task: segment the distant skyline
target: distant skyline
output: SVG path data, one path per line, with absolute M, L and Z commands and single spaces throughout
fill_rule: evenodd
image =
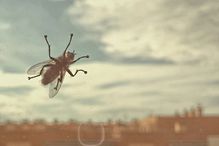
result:
M 199 103 L 203 105 L 207 114 L 219 113 L 219 67 L 219 36 L 218 22 L 219 14 L 217 1 L 205 0 L 186 0 L 182 1 L 168 0 L 156 0 L 152 1 L 138 0 L 110 0 L 73 0 L 23 0 L 19 1 L 11 0 L 0 0 L 0 120 L 10 119 L 14 120 L 42 118 L 48 120 L 58 119 L 63 120 L 73 119 L 85 121 L 91 119 L 95 121 L 105 121 L 109 119 L 128 119 L 144 117 L 152 113 L 159 114 L 174 114 L 175 111 L 194 106 Z M 51 50 L 53 57 L 61 54 L 69 39 L 70 32 L 75 34 L 69 50 L 75 50 L 77 57 L 84 55 L 90 55 L 90 60 L 83 60 L 71 67 L 72 71 L 82 68 L 88 71 L 88 75 L 80 74 L 73 78 L 67 74 L 59 94 L 53 99 L 48 99 L 48 88 L 40 85 L 40 78 L 28 82 L 26 71 L 31 65 L 48 59 L 48 52 L 46 43 L 43 37 L 44 33 L 48 35 L 48 39 L 51 44 Z

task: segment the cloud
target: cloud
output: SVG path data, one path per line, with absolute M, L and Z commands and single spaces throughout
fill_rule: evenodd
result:
M 213 106 L 213 108 L 219 105 L 219 94 L 215 94 L 217 95 L 213 95 L 211 96 L 209 101 L 206 101 L 205 106 L 208 108 L 212 108 Z M 215 111 L 215 113 L 216 113 L 216 112 Z
M 0 86 L 0 95 L 5 95 L 13 97 L 15 95 L 20 95 L 24 96 L 22 95 L 27 95 L 34 90 L 34 88 L 27 86 L 20 86 L 10 87 L 6 87 Z
M 183 62 L 188 63 L 194 62 L 198 63 L 203 62 L 214 62 L 219 54 L 217 50 L 218 44 L 218 28 L 217 30 L 218 23 L 217 19 L 219 15 L 217 11 L 218 6 L 215 1 L 202 1 L 199 3 L 192 1 L 186 1 L 178 2 L 171 0 L 157 0 L 148 2 L 143 0 L 131 1 L 133 0 L 109 1 L 105 0 L 101 1 L 96 0 L 94 1 L 85 0 L 83 1 L 75 1 L 68 11 L 73 21 L 78 21 L 80 24 L 88 29 L 95 31 L 101 34 L 100 40 L 105 45 L 104 50 L 112 55 L 119 54 L 118 56 L 131 57 L 141 56 L 143 58 L 149 56 L 152 58 L 163 58 L 163 59 L 181 63 Z
M 85 98 L 77 99 L 73 101 L 74 103 L 86 106 L 94 106 L 107 104 L 105 103 L 104 102 L 99 99 L 101 98 L 95 97 L 96 98 L 92 97 L 88 97 L 90 98 Z
M 152 113 L 152 109 L 151 109 L 147 107 L 132 107 L 126 106 L 128 107 L 115 107 L 101 110 L 100 112 L 99 110 L 99 114 L 101 114 L 104 118 L 105 119 L 107 120 L 107 117 L 112 120 L 129 120 L 136 118 L 137 118 L 148 115 Z
M 0 73 L 0 79 L 3 86 L 4 82 L 4 88 L 5 89 L 0 89 L 0 95 L 1 115 L 7 119 L 19 119 L 26 118 L 30 119 L 43 118 L 47 120 L 52 120 L 55 118 L 62 120 L 67 120 L 71 118 L 86 121 L 89 119 L 100 121 L 105 121 L 110 118 L 115 120 L 127 117 L 127 119 L 131 119 L 135 117 L 143 117 L 151 113 L 160 114 L 173 114 L 175 110 L 179 110 L 193 106 L 198 103 L 208 106 L 205 113 L 214 113 L 218 111 L 217 101 L 215 104 L 209 104 L 215 100 L 216 95 L 219 95 L 217 84 L 211 85 L 209 82 L 218 80 L 218 70 L 214 67 L 210 67 L 206 70 L 198 66 L 192 66 L 186 65 L 182 66 L 168 65 L 156 67 L 152 65 L 146 66 L 142 64 L 133 64 L 125 65 L 102 62 L 102 63 L 79 64 L 74 66 L 76 68 L 82 68 L 88 70 L 88 75 L 80 74 L 73 78 L 67 75 L 66 76 L 63 85 L 58 94 L 55 98 L 51 99 L 48 98 L 48 88 L 40 85 L 40 78 L 30 81 L 26 79 L 27 75 L 23 74 L 10 74 L 4 72 Z M 10 87 L 21 87 L 18 92 Z M 8 98 L 12 96 L 17 98 Z M 34 89 L 28 89 L 29 87 Z
M 46 102 L 38 104 L 36 104 L 29 108 L 29 114 L 33 115 L 29 118 L 34 119 L 41 118 L 46 120 L 51 121 L 58 118 L 59 120 L 64 121 L 65 121 L 71 118 L 76 119 L 75 117 L 79 117 L 79 111 L 72 105 L 66 105 L 66 103 L 59 101 L 49 101 L 51 102 Z M 63 114 L 64 113 L 66 114 Z
M 214 86 L 219 86 L 219 79 L 215 79 L 215 80 L 208 81 L 208 84 Z
M 153 65 L 173 65 L 176 63 L 172 60 L 170 60 L 163 58 L 157 58 L 149 56 L 145 57 L 141 57 L 135 56 L 137 57 L 121 57 L 119 60 L 119 57 L 114 59 L 113 61 L 112 59 L 113 62 L 125 64 L 138 64 Z
M 128 81 L 118 81 L 116 82 L 112 82 L 103 84 L 97 87 L 97 88 L 102 89 L 116 88 L 123 86 L 127 86 L 131 83 Z
M 7 30 L 11 28 L 11 24 L 5 22 L 1 22 L 1 19 L 0 22 L 0 31 L 2 31 Z
M 49 0 L 47 1 L 56 2 L 63 2 L 67 0 Z

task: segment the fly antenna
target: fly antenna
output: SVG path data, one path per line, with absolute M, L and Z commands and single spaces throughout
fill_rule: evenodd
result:
M 68 48 L 71 43 L 73 35 L 73 33 L 70 34 L 70 39 L 68 44 L 66 48 L 63 53 L 63 57 L 64 56 Z

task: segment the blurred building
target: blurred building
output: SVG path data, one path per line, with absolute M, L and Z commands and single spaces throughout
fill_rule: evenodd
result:
M 156 116 L 152 115 L 144 119 L 136 120 L 129 122 L 121 122 L 123 121 L 115 122 L 111 121 L 101 124 L 104 128 L 104 142 L 100 145 L 105 146 L 219 146 L 219 116 L 203 115 L 203 108 L 199 105 L 196 107 L 186 111 L 182 114 L 178 113 L 173 116 Z M 91 122 L 82 124 L 73 121 L 66 123 L 59 123 L 58 121 L 51 123 L 40 121 L 30 122 L 26 121 L 18 124 L 9 122 L 0 125 L 0 146 L 81 146 L 82 144 L 79 140 L 78 130 L 80 125 L 80 140 L 87 144 L 94 144 L 100 142 L 101 140 L 102 133 L 100 124 Z

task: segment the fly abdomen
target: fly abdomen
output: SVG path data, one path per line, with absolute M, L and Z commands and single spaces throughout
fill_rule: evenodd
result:
M 55 67 L 51 67 L 51 68 L 47 70 L 44 74 L 42 79 L 41 82 L 43 85 L 47 85 L 53 81 L 59 76 L 59 72 Z

